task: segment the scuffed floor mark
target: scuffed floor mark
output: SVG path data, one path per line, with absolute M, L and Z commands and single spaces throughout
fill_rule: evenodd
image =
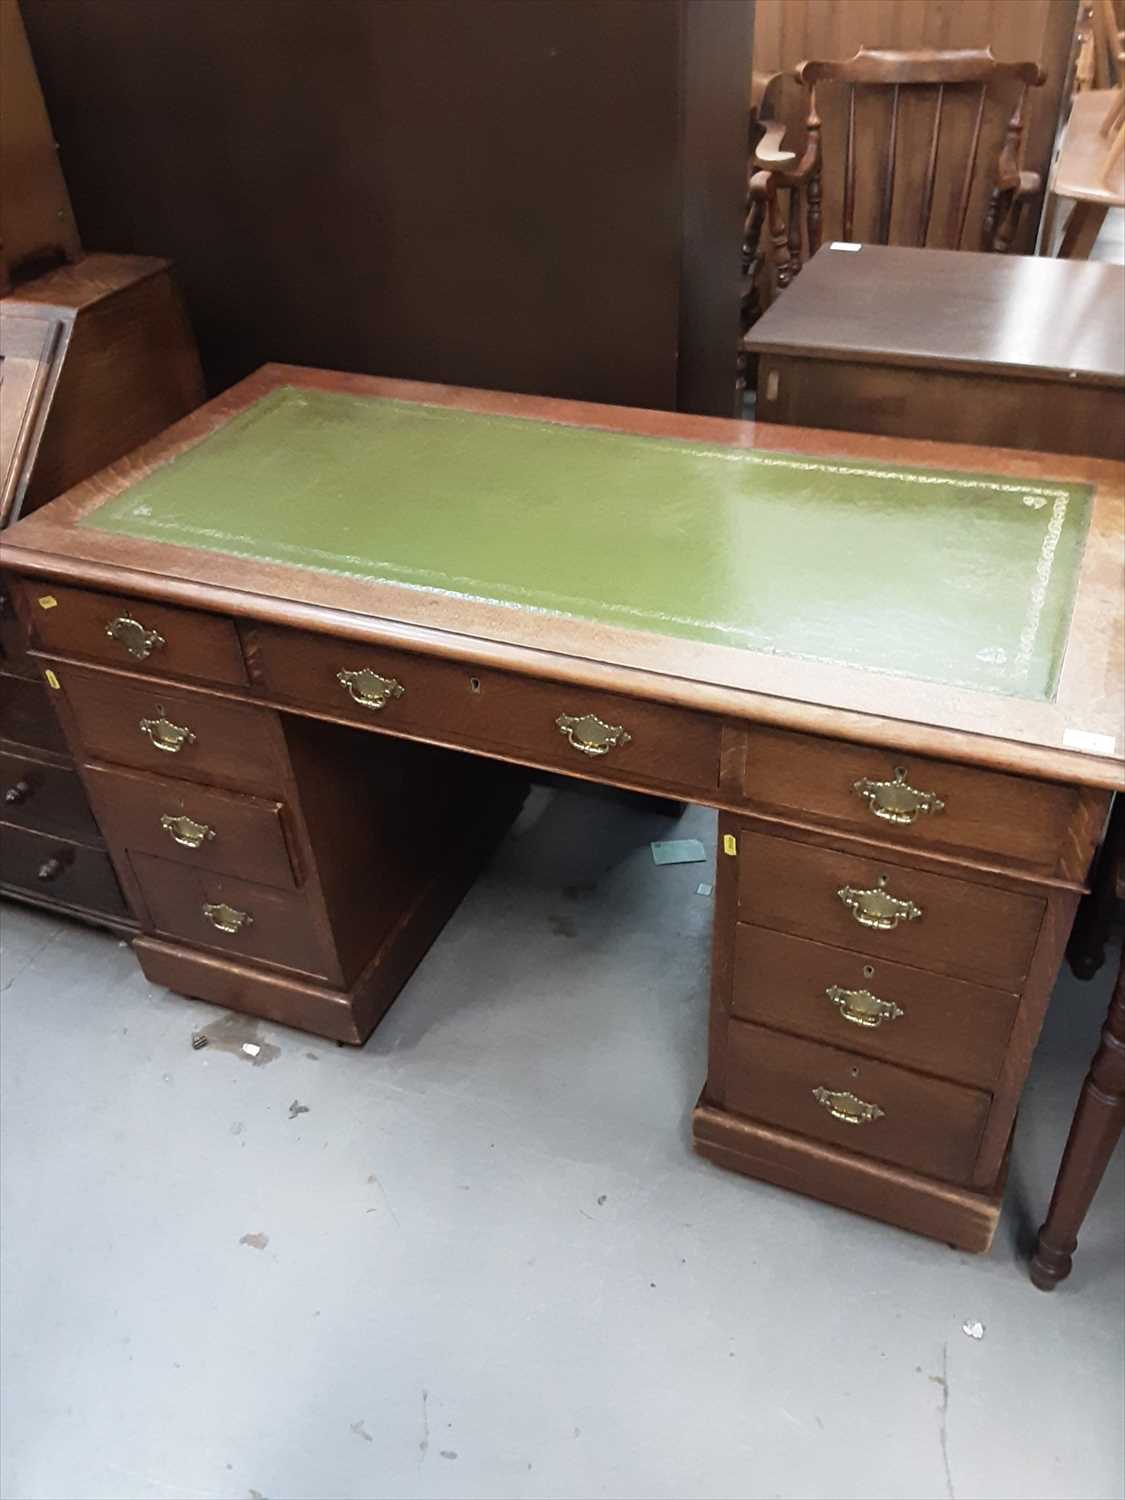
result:
M 233 1121 L 229 1128 L 231 1135 L 236 1136 L 241 1135 L 245 1129 L 244 1122 L 240 1121 Z
M 575 938 L 577 934 L 577 927 L 573 918 L 565 915 L 549 914 L 547 919 L 554 935 L 566 938 Z
M 373 1436 L 367 1431 L 363 1419 L 350 1424 L 350 1429 L 355 1435 L 368 1442 L 373 1442 Z
M 374 1172 L 368 1175 L 367 1180 L 368 1184 L 375 1185 L 378 1189 L 388 1213 L 397 1227 L 401 1228 L 401 1224 L 397 1217 L 383 1186 Z
M 440 1450 L 440 1455 L 443 1459 L 452 1460 L 456 1460 L 458 1457 L 458 1453 L 454 1450 Z
M 944 1342 L 942 1353 L 942 1375 L 931 1375 L 928 1379 L 940 1387 L 942 1395 L 939 1417 L 939 1434 L 948 1500 L 956 1500 L 951 1471 L 948 1444 L 949 1381 L 948 1376 L 948 1342 Z
M 251 1487 L 248 1491 L 249 1500 L 266 1500 L 266 1497 L 259 1491 Z
M 426 1388 L 422 1388 L 421 1396 L 422 1400 L 422 1435 L 418 1444 L 420 1455 L 423 1461 L 428 1451 L 429 1445 L 428 1392 Z
M 0 992 L 6 992 L 14 985 L 21 976 L 29 970 L 44 953 L 64 936 L 65 930 L 61 928 L 52 933 L 30 953 L 21 965 L 0 986 Z
M 213 1049 L 234 1055 L 256 1067 L 264 1066 L 276 1059 L 282 1052 L 278 1045 L 263 1040 L 260 1021 L 254 1017 L 231 1012 L 203 1028 L 207 1038 L 209 1051 Z M 243 1051 L 244 1043 L 258 1049 L 254 1054 Z
M 310 1112 L 309 1107 L 302 1104 L 295 1098 L 289 1106 L 288 1117 L 290 1120 L 295 1119 L 301 1114 Z
M 260 1250 L 266 1248 L 269 1242 L 269 1236 L 262 1232 L 255 1232 L 245 1234 L 241 1237 L 239 1243 Z

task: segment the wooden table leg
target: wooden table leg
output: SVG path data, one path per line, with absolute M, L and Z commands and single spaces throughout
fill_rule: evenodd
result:
M 1069 1275 L 1079 1232 L 1125 1122 L 1125 959 L 1123 955 L 1101 1042 L 1082 1090 L 1058 1174 L 1046 1221 L 1040 1230 L 1030 1269 L 1032 1283 L 1047 1292 Z
M 1079 199 L 1075 204 L 1066 226 L 1058 252 L 1058 258 L 1087 259 L 1108 211 L 1108 205 Z

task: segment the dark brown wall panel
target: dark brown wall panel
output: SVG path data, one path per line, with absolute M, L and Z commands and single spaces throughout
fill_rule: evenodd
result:
M 267 359 L 657 407 L 687 406 L 729 412 L 735 305 L 745 94 L 753 4 L 730 0 L 302 0 L 23 0 L 23 11 L 84 242 L 93 247 L 173 256 L 187 293 L 211 387 L 220 389 Z M 726 64 L 712 75 L 685 63 L 689 40 L 705 25 L 705 50 Z M 680 363 L 682 276 L 703 311 L 689 328 Z M 685 205 L 695 204 L 690 254 L 684 254 Z M 705 105 L 707 153 L 692 122 Z M 685 141 L 695 160 L 685 186 Z

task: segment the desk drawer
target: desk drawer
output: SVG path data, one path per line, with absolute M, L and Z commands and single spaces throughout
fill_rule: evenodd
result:
M 73 716 L 86 756 L 195 781 L 211 782 L 238 790 L 279 794 L 281 783 L 279 729 L 273 712 L 198 693 L 132 681 L 117 675 L 59 665 L 55 669 Z
M 34 830 L 60 834 L 89 842 L 101 843 L 100 833 L 81 781 L 76 771 L 12 750 L 0 751 L 0 810 L 6 822 Z
M 721 722 L 714 717 L 628 697 L 490 671 L 430 657 L 262 626 L 254 629 L 254 659 L 268 694 L 358 723 L 426 737 L 572 770 L 711 794 L 718 786 Z M 363 707 L 352 694 L 364 692 L 365 680 L 340 681 L 339 673 L 373 673 L 394 686 L 381 690 L 372 678 L 365 686 L 379 702 Z M 579 721 L 590 714 L 602 723 L 572 725 L 569 736 L 556 722 L 561 715 Z M 619 743 L 601 746 L 607 728 L 622 731 Z M 589 753 L 571 742 L 583 740 L 599 753 Z
M 971 981 L 1011 991 L 1023 988 L 1045 907 L 1044 899 L 922 871 L 890 860 L 875 860 L 742 830 L 739 835 L 738 912 L 742 921 L 915 967 L 956 975 Z M 922 914 L 886 929 L 862 924 L 839 894 L 877 891 L 883 881 L 886 896 L 910 903 Z
M 66 737 L 50 700 L 51 692 L 38 671 L 33 678 L 0 672 L 0 738 L 31 747 L 67 753 Z
M 964 1182 L 971 1176 L 991 1099 L 987 1093 L 915 1074 L 879 1061 L 742 1022 L 731 1023 L 725 1104 L 734 1112 L 947 1181 Z
M 840 828 L 857 835 L 923 849 L 984 856 L 1046 873 L 1054 872 L 1078 798 L 1073 788 L 847 743 L 757 727 L 749 732 L 742 793 L 749 804 L 767 813 Z
M 117 917 L 128 917 L 129 913 L 109 858 L 103 851 L 66 839 L 0 823 L 0 881 L 36 897 Z
M 1011 1028 L 1019 1003 L 1019 996 L 765 929 L 737 924 L 731 1010 L 734 1016 L 968 1084 L 992 1088 L 1003 1064 Z
M 309 903 L 301 895 L 202 870 L 143 853 L 133 853 L 130 860 L 156 933 L 337 982 L 339 977 L 326 934 L 323 938 Z
M 87 658 L 125 669 L 133 669 L 150 674 L 193 678 L 226 685 L 245 686 L 247 681 L 238 633 L 232 621 L 216 615 L 34 580 L 19 583 L 36 646 L 45 652 Z
M 100 821 L 113 848 L 161 856 L 186 866 L 291 890 L 297 883 L 283 827 L 281 804 L 186 782 L 92 764 L 86 773 Z

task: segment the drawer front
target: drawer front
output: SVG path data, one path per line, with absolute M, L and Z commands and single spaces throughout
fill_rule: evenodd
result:
M 247 680 L 238 634 L 233 622 L 220 616 L 119 596 L 31 580 L 19 584 L 36 647 L 46 652 L 86 658 L 125 669 L 131 668 L 150 674 L 193 678 L 227 685 L 244 686 Z
M 322 938 L 309 903 L 301 895 L 202 870 L 143 853 L 133 853 L 130 860 L 156 932 L 197 945 L 335 981 L 338 973 L 326 938 Z
M 670 786 L 710 796 L 718 786 L 721 722 L 714 717 L 606 693 L 530 679 L 409 653 L 266 627 L 254 627 L 254 660 L 268 693 L 361 724 L 461 744 L 569 770 Z M 373 673 L 392 686 L 381 690 L 371 677 L 340 681 L 339 673 Z M 355 701 L 354 692 L 386 700 L 366 707 Z M 556 722 L 561 716 L 573 721 L 568 731 Z M 599 721 L 582 723 L 587 714 Z
M 35 678 L 0 673 L 0 738 L 32 747 L 66 753 L 68 748 L 64 732 L 50 700 L 51 692 L 37 670 Z
M 1075 789 L 837 741 L 763 728 L 750 730 L 742 790 L 747 802 L 767 813 L 839 828 L 860 836 L 922 849 L 974 855 L 1048 873 L 1054 872 L 1078 799 Z
M 91 764 L 85 771 L 100 821 L 113 848 L 162 856 L 190 867 L 234 876 L 253 882 L 290 889 L 298 884 L 283 828 L 281 804 L 180 781 Z
M 1045 907 L 1044 899 L 925 872 L 887 860 L 877 861 L 743 830 L 739 835 L 739 918 L 743 921 L 920 968 L 934 970 L 1010 991 L 1020 990 L 1028 970 Z M 884 895 L 911 904 L 921 915 L 888 928 L 865 925 L 839 894 L 878 891 L 882 882 Z M 877 898 L 865 897 L 865 906 L 878 905 Z
M 104 852 L 69 840 L 0 823 L 0 881 L 36 896 L 117 917 L 128 917 L 129 913 L 109 858 Z
M 737 1021 L 730 1026 L 726 1104 L 734 1112 L 950 1182 L 966 1182 L 971 1175 L 991 1101 L 989 1094 L 916 1074 L 880 1061 Z
M 100 842 L 100 833 L 80 778 L 74 770 L 57 766 L 11 750 L 0 751 L 0 813 L 7 823 L 45 832 L 62 834 L 79 840 Z
M 734 1016 L 968 1084 L 991 1088 L 1000 1073 L 1019 996 L 765 929 L 737 924 L 731 1010 Z
M 273 712 L 213 697 L 171 689 L 59 664 L 55 669 L 74 717 L 85 755 L 187 780 L 210 782 L 236 790 L 280 794 L 280 732 Z

